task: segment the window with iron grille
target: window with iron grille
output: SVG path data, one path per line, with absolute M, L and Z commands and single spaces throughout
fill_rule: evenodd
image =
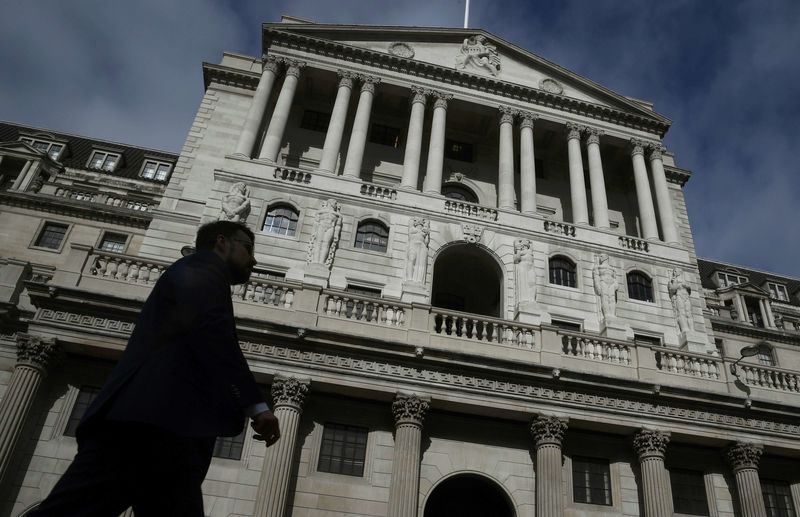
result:
M 248 427 L 246 424 L 245 427 L 239 435 L 232 437 L 217 437 L 214 447 L 213 457 L 237 460 L 241 459 L 245 437 Z
M 679 469 L 670 469 L 670 481 L 671 485 L 674 509 L 676 513 L 705 516 L 709 515 L 708 501 L 702 472 L 698 471 Z
M 789 483 L 782 481 L 761 479 L 761 487 L 767 513 L 767 517 L 796 517 L 791 493 Z
M 289 205 L 284 204 L 281 204 L 269 207 L 262 230 L 266 232 L 281 235 L 291 236 L 295 235 L 296 231 L 299 212 Z
M 62 243 L 68 229 L 68 225 L 58 223 L 46 222 L 42 228 L 35 242 L 34 246 L 52 249 L 59 249 Z
M 634 271 L 627 274 L 627 281 L 629 298 L 642 301 L 650 302 L 654 301 L 653 295 L 652 280 L 642 272 Z
M 447 139 L 445 143 L 445 157 L 451 159 L 472 163 L 474 158 L 473 153 L 474 149 L 473 144 Z
M 368 432 L 366 428 L 333 423 L 325 423 L 317 470 L 321 472 L 326 472 L 356 476 L 363 476 Z
M 576 265 L 568 258 L 561 256 L 554 256 L 549 261 L 549 277 L 550 283 L 574 288 L 577 286 L 576 279 Z
M 357 229 L 354 247 L 364 249 L 382 252 L 387 252 L 389 229 L 384 225 L 376 221 L 366 221 L 359 224 Z
M 397 128 L 375 123 L 372 126 L 370 134 L 370 142 L 397 148 L 399 144 L 401 136 L 401 130 Z
M 117 253 L 121 253 L 124 251 L 127 240 L 127 236 L 123 234 L 109 232 L 105 232 L 100 245 L 101 250 Z
M 575 502 L 602 505 L 612 505 L 610 474 L 610 468 L 608 460 L 583 457 L 572 457 L 573 498 Z
M 65 429 L 64 431 L 64 435 L 74 437 L 77 428 L 86 411 L 96 397 L 100 390 L 100 388 L 89 386 L 82 386 L 80 389 Z
M 331 114 L 310 110 L 305 110 L 301 122 L 300 127 L 304 129 L 321 132 L 327 132 L 329 125 Z

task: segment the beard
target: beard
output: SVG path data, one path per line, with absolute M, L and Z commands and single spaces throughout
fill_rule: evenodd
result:
M 238 266 L 229 262 L 227 263 L 228 267 L 231 278 L 231 284 L 234 285 L 242 284 L 248 281 L 250 277 L 251 273 L 251 268 L 248 266 Z

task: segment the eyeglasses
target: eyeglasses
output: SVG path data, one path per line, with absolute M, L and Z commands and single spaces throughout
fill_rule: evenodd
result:
M 242 239 L 235 238 L 231 238 L 231 240 L 238 242 L 243 245 L 244 248 L 248 251 L 250 255 L 253 255 L 254 251 L 254 245 L 251 241 Z

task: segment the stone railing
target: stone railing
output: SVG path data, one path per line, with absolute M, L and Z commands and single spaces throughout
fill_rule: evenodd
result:
M 620 236 L 618 240 L 621 247 L 635 251 L 639 251 L 649 253 L 649 243 L 644 240 L 632 237 L 624 236 Z
M 632 365 L 632 345 L 582 335 L 568 334 L 562 334 L 562 350 L 564 355 L 628 366 Z
M 169 264 L 161 261 L 155 261 L 100 251 L 96 251 L 89 270 L 90 275 L 123 281 L 128 283 L 148 285 L 154 285 L 160 276 Z
M 477 341 L 512 346 L 529 349 L 534 349 L 534 332 L 538 327 L 521 323 L 478 315 L 453 312 L 432 308 L 430 312 L 430 328 L 433 333 Z
M 576 227 L 573 225 L 561 222 L 554 221 L 548 220 L 544 220 L 544 230 L 550 233 L 561 234 L 566 236 L 575 237 L 577 232 L 576 231 Z
M 290 182 L 305 184 L 309 184 L 313 175 L 309 172 L 291 168 L 283 167 L 276 167 L 274 171 L 274 178 Z
M 395 200 L 397 197 L 397 190 L 393 188 L 369 183 L 363 183 L 361 187 L 360 192 L 362 195 L 383 200 Z
M 270 305 L 280 308 L 291 309 L 293 304 L 295 293 L 295 286 L 280 281 L 274 280 L 251 278 L 247 283 L 234 286 L 232 289 L 232 296 L 234 300 L 239 300 L 259 304 Z
M 355 295 L 351 293 L 331 292 L 325 291 L 319 311 L 322 315 L 393 327 L 406 327 L 406 312 L 408 308 L 405 304 L 397 303 L 377 298 Z
M 105 204 L 109 206 L 122 207 L 138 211 L 151 211 L 154 205 L 155 204 L 144 201 L 128 199 L 128 198 L 112 196 L 108 196 L 105 201 Z
M 445 199 L 444 207 L 445 212 L 460 216 L 464 216 L 492 221 L 496 221 L 498 217 L 498 213 L 496 209 L 491 208 L 472 203 L 450 199 Z
M 796 393 L 800 391 L 800 375 L 795 372 L 783 370 L 775 368 L 740 363 L 738 366 L 741 371 L 739 377 L 746 384 L 752 386 Z
M 82 201 L 94 201 L 96 193 L 92 192 L 77 190 L 70 189 L 68 188 L 58 187 L 55 192 L 55 196 Z
M 674 373 L 716 380 L 720 379 L 722 364 L 720 360 L 710 357 L 699 355 L 694 355 L 683 352 L 663 349 L 654 349 L 656 361 L 656 365 L 658 369 L 669 373 Z

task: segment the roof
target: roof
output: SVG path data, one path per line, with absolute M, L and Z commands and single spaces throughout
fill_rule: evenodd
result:
M 734 272 L 747 277 L 750 284 L 760 287 L 765 285 L 769 281 L 785 285 L 790 297 L 790 303 L 797 304 L 795 296 L 800 290 L 800 279 L 776 274 L 736 265 L 733 265 L 721 262 L 698 258 L 698 265 L 702 287 L 710 289 L 717 289 L 717 285 L 713 282 L 713 276 L 716 271 L 727 271 Z

